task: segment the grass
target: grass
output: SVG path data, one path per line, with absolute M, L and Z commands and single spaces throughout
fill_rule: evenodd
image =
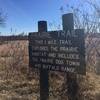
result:
M 11 42 L 7 44 L 1 45 L 0 46 L 0 55 L 2 55 L 2 58 L 0 58 L 0 100 L 39 100 L 39 75 L 38 71 L 34 70 L 36 71 L 32 70 L 33 71 L 29 72 L 28 62 L 28 58 L 25 56 L 23 56 L 23 54 L 27 55 L 28 54 L 27 42 L 23 41 L 23 42 L 18 41 L 13 43 Z M 100 98 L 100 76 L 95 74 L 96 73 L 88 72 L 87 72 L 86 76 L 78 75 L 76 76 L 78 77 L 77 79 L 79 86 L 79 92 L 78 94 L 79 100 L 99 100 Z M 66 80 L 65 73 L 54 72 L 50 72 L 49 76 L 50 90 L 50 100 L 67 100 L 67 90 L 65 80 Z M 13 59 L 8 59 L 6 56 L 9 52 L 12 53 L 13 51 L 14 54 Z M 17 57 L 16 54 L 19 55 L 21 55 L 23 59 L 22 58 L 19 62 L 20 56 Z M 18 49 L 22 47 L 22 44 L 24 49 L 20 49 Z M 19 48 L 15 49 L 16 45 Z M 18 63 L 18 64 L 16 63 L 17 61 Z M 21 50 L 21 52 L 19 51 Z M 10 52 L 11 50 L 12 52 Z M 3 55 L 4 53 L 4 57 Z M 6 59 L 4 58 L 6 57 Z M 24 50 L 26 51 L 23 51 Z

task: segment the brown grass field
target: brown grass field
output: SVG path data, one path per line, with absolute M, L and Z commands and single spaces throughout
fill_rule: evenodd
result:
M 31 70 L 28 65 L 28 42 L 26 41 L 10 41 L 12 42 L 7 42 L 3 44 L 0 45 L 0 100 L 39 100 L 39 90 L 39 71 L 35 69 Z M 83 75 L 77 75 L 77 81 L 79 85 L 79 89 L 78 96 L 79 100 L 100 100 L 100 76 L 95 74 L 95 73 L 87 71 L 86 75 L 82 76 Z M 66 73 L 54 72 L 51 71 L 49 75 L 50 91 L 50 93 L 49 100 L 67 100 L 67 91 L 65 82 L 66 78 Z

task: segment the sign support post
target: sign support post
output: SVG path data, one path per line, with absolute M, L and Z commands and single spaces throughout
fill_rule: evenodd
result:
M 63 26 L 63 30 L 57 31 L 48 31 L 47 33 L 47 22 L 45 21 L 39 21 L 38 24 L 38 32 L 35 32 L 29 33 L 29 66 L 31 67 L 38 68 L 40 71 L 40 100 L 48 100 L 49 98 L 49 70 L 56 71 L 66 72 L 66 76 L 67 80 L 66 82 L 68 93 L 68 100 L 78 100 L 77 96 L 78 94 L 78 87 L 77 78 L 77 74 L 81 74 L 85 75 L 86 70 L 85 65 L 85 49 L 84 34 L 84 30 L 82 29 L 75 29 L 74 31 L 74 27 L 73 14 L 71 13 L 67 14 L 64 14 L 62 17 Z
M 67 80 L 66 85 L 67 85 L 68 95 L 68 100 L 78 100 L 77 97 L 78 88 L 77 79 L 77 75 L 73 73 L 67 72 L 66 76 Z M 71 13 L 67 14 L 65 14 L 62 16 L 63 28 L 64 31 L 73 30 L 74 28 L 73 14 Z
M 40 100 L 48 100 L 49 96 L 49 71 L 48 73 L 47 69 L 44 69 L 40 68 Z M 38 33 L 39 31 L 41 35 L 42 32 L 47 32 L 47 22 L 45 21 L 39 21 L 38 24 Z

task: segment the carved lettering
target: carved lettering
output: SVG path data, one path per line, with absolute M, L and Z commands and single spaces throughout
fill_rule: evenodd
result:
M 80 66 L 80 62 L 78 62 L 66 60 L 66 64 L 70 66 Z
M 58 51 L 58 47 L 56 46 L 51 46 L 51 51 Z
M 76 52 L 77 54 L 78 50 L 78 47 L 68 47 L 62 46 L 64 47 L 60 47 L 59 51 L 60 49 L 60 51 L 69 52 Z

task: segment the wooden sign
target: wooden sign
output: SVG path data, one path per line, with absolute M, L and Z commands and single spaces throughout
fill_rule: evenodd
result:
M 40 69 L 46 69 L 54 71 L 61 71 L 77 73 L 81 74 L 85 74 L 85 55 L 84 38 L 84 30 L 78 29 L 76 30 L 58 31 L 43 32 L 39 32 L 29 33 L 29 63 L 31 67 L 34 67 Z

